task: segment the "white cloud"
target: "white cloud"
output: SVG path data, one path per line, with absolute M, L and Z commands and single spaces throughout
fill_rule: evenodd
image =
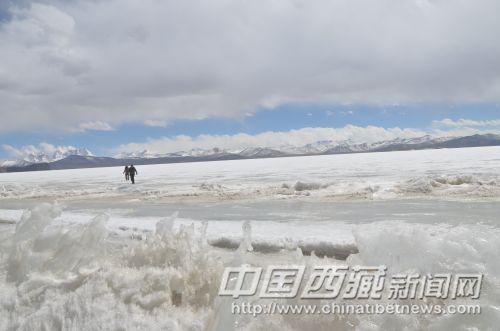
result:
M 147 150 L 156 153 L 165 153 L 183 151 L 189 150 L 194 148 L 211 149 L 216 147 L 229 150 L 238 150 L 251 147 L 303 146 L 309 143 L 328 140 L 335 142 L 350 140 L 358 143 L 373 142 L 398 138 L 407 138 L 420 137 L 430 133 L 429 132 L 415 129 L 388 128 L 390 129 L 372 126 L 363 127 L 348 125 L 342 128 L 305 128 L 282 132 L 277 132 L 271 131 L 253 135 L 246 134 L 242 133 L 233 135 L 201 135 L 194 137 L 183 135 L 172 137 L 166 137 L 159 139 L 152 139 L 143 143 L 133 143 L 122 145 L 113 150 L 115 154 Z M 439 135 L 449 135 L 460 134 L 453 132 L 445 132 L 437 131 L 432 134 Z
M 432 122 L 433 126 L 454 127 L 500 127 L 500 120 L 476 120 L 464 119 L 454 120 L 448 118 L 440 120 L 436 120 Z
M 152 127 L 166 127 L 168 123 L 166 122 L 168 121 L 160 120 L 145 120 L 143 123 L 144 125 Z
M 76 129 L 73 130 L 76 131 L 81 132 L 90 131 L 112 131 L 115 129 L 108 124 L 108 123 L 100 121 L 92 121 L 88 122 L 80 123 Z
M 0 23 L 0 108 L 1 115 L 0 132 L 76 128 L 81 123 L 104 122 L 112 127 L 126 122 L 165 121 L 214 117 L 241 117 L 263 107 L 273 107 L 284 103 L 303 102 L 341 104 L 401 104 L 417 102 L 500 102 L 500 43 L 496 41 L 500 25 L 500 2 L 495 0 L 474 1 L 370 0 L 351 1 L 337 0 L 286 0 L 266 1 L 221 0 L 203 1 L 112 0 L 86 1 L 41 0 L 28 6 L 11 7 L 11 20 Z
M 319 127 L 277 132 L 269 131 L 253 135 L 242 133 L 231 135 L 209 135 L 205 134 L 194 137 L 183 135 L 172 137 L 165 137 L 158 139 L 150 139 L 146 142 L 123 144 L 110 151 L 115 154 L 135 152 L 147 150 L 154 153 L 167 153 L 190 150 L 197 148 L 206 149 L 219 148 L 227 150 L 239 150 L 251 147 L 272 147 L 293 146 L 298 147 L 321 141 L 339 142 L 348 140 L 355 143 L 370 143 L 401 138 L 415 138 L 427 135 L 435 137 L 455 137 L 491 133 L 499 134 L 500 129 L 491 129 L 493 125 L 498 125 L 499 121 L 495 120 L 489 121 L 477 121 L 462 119 L 456 123 L 476 124 L 467 126 L 459 125 L 452 125 L 453 121 L 446 119 L 432 122 L 432 126 L 427 129 L 401 128 L 397 127 L 387 128 L 372 126 L 363 127 L 352 125 L 347 125 L 341 128 L 323 128 Z M 446 125 L 436 125 L 442 122 Z

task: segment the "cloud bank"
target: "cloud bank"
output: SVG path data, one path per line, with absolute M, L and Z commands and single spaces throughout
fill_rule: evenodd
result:
M 498 41 L 500 2 L 495 0 L 474 1 L 388 0 L 373 1 L 309 0 L 246 1 L 242 0 L 182 1 L 134 0 L 65 1 L 59 0 L 25 1 L 2 6 L 4 20 L 0 21 L 0 132 L 25 131 L 44 129 L 70 131 L 88 123 L 106 123 L 111 127 L 128 122 L 162 125 L 172 120 L 223 117 L 237 118 L 260 109 L 288 103 L 378 104 L 441 102 L 500 102 L 500 45 Z
M 435 126 L 450 127 L 454 128 L 463 127 L 495 127 L 500 128 L 500 119 L 486 120 L 476 120 L 464 119 L 454 120 L 447 118 L 446 119 L 433 121 L 432 124 Z
M 448 137 L 490 133 L 498 134 L 500 130 L 500 120 L 476 121 L 468 119 L 462 119 L 455 121 L 447 119 L 433 121 L 431 127 L 427 129 L 401 128 L 397 127 L 391 128 L 386 128 L 375 126 L 368 126 L 364 127 L 352 125 L 347 125 L 341 128 L 315 127 L 310 127 L 287 131 L 270 131 L 252 135 L 243 133 L 231 135 L 214 135 L 204 134 L 196 136 L 181 135 L 156 139 L 150 139 L 146 141 L 123 144 L 109 150 L 109 155 L 116 155 L 146 151 L 159 154 L 170 153 L 195 149 L 202 149 L 209 150 L 215 148 L 233 151 L 239 151 L 246 148 L 265 147 L 270 148 L 287 147 L 300 147 L 310 144 L 325 141 L 336 143 L 347 141 L 354 143 L 371 143 L 390 140 L 398 138 L 415 138 L 430 135 L 436 137 Z M 29 145 L 17 148 L 7 144 L 1 146 L 10 159 L 21 160 L 32 162 L 48 162 L 72 155 L 92 156 L 91 152 L 85 148 L 78 148 L 71 146 L 57 146 L 47 143 L 41 143 L 37 145 Z
M 186 151 L 197 148 L 206 149 L 218 148 L 228 150 L 240 150 L 251 147 L 275 147 L 290 146 L 299 147 L 321 141 L 341 142 L 346 140 L 356 143 L 370 143 L 401 138 L 414 138 L 428 135 L 439 137 L 463 136 L 493 132 L 498 133 L 500 128 L 493 131 L 481 128 L 461 127 L 446 130 L 438 128 L 433 128 L 426 130 L 407 128 L 386 128 L 374 126 L 363 127 L 350 125 L 340 128 L 305 128 L 280 132 L 270 131 L 253 135 L 241 133 L 233 135 L 199 135 L 194 137 L 183 135 L 153 139 L 140 143 L 123 144 L 112 150 L 114 154 L 137 152 L 146 150 L 153 153 L 168 153 L 182 151 Z

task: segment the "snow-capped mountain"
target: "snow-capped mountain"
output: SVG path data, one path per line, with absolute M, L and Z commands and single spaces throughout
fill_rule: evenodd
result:
M 207 149 L 196 148 L 188 151 L 182 151 L 174 153 L 180 155 L 178 156 L 191 157 L 201 157 L 213 155 L 224 154 L 228 152 L 217 147 L 213 147 L 215 148 Z
M 328 140 L 319 141 L 312 143 L 307 144 L 303 146 L 295 146 L 291 145 L 281 146 L 275 149 L 291 154 L 300 155 L 315 154 L 319 154 L 324 152 L 335 145 L 335 142 Z
M 142 158 L 149 159 L 154 158 L 177 157 L 199 157 L 215 155 L 219 154 L 228 153 L 227 151 L 216 148 L 209 149 L 205 150 L 205 149 L 196 148 L 188 151 L 181 151 L 170 153 L 160 153 L 154 152 L 147 150 L 127 152 L 123 152 L 115 156 L 118 158 L 125 159 L 133 158 L 142 159 Z
M 145 149 L 145 150 L 136 151 L 120 153 L 121 154 L 116 155 L 117 158 L 156 158 L 161 157 L 165 154 L 156 153 Z
M 353 153 L 400 151 L 429 149 L 475 147 L 486 146 L 500 146 L 500 135 L 492 134 L 458 137 L 437 137 L 426 136 L 411 138 L 402 138 L 372 143 L 358 143 L 351 140 L 341 141 L 322 141 L 297 147 L 288 145 L 274 148 L 264 147 L 255 147 L 230 151 L 217 148 L 209 149 L 195 149 L 173 153 L 161 154 L 145 150 L 136 152 L 124 153 L 116 157 L 94 157 L 87 149 L 78 149 L 65 147 L 64 149 L 51 149 L 49 153 L 29 153 L 23 151 L 24 158 L 17 161 L 6 161 L 0 167 L 0 172 L 82 168 L 116 166 L 122 166 L 131 162 L 136 165 L 185 162 L 247 159 L 252 158 L 264 158 L 306 155 L 344 154 Z
M 238 155 L 245 157 L 263 158 L 264 157 L 275 157 L 282 156 L 290 154 L 289 153 L 275 149 L 258 147 L 256 148 L 249 148 L 245 149 L 238 153 Z
M 430 135 L 425 135 L 425 136 L 410 138 L 396 138 L 392 140 L 381 141 L 371 144 L 372 148 L 395 145 L 399 144 L 412 145 L 430 143 L 434 143 L 443 142 L 455 138 L 453 137 L 434 137 Z
M 454 139 L 456 137 L 433 137 L 429 135 L 412 138 L 399 138 L 371 143 L 355 143 L 351 140 L 339 142 L 324 152 L 326 154 L 355 153 L 365 152 L 386 151 L 395 150 L 420 149 L 428 147 L 436 146 L 450 140 Z
M 197 158 L 210 157 L 229 155 L 245 158 L 256 158 L 275 157 L 295 155 L 341 154 L 344 153 L 355 153 L 377 151 L 395 150 L 432 147 L 434 145 L 444 143 L 457 137 L 435 137 L 428 135 L 424 136 L 411 138 L 399 138 L 371 143 L 360 143 L 351 139 L 339 141 L 325 140 L 307 144 L 302 146 L 285 145 L 274 147 L 251 147 L 240 150 L 224 150 L 219 148 L 205 149 L 197 148 L 186 151 L 180 151 L 173 153 L 163 154 L 151 152 L 147 150 L 120 154 L 118 158 L 148 158 L 193 157 Z
M 17 153 L 15 156 L 16 158 L 12 160 L 3 161 L 1 165 L 3 167 L 11 167 L 15 166 L 18 167 L 27 166 L 31 164 L 48 163 L 56 161 L 61 160 L 68 157 L 73 155 L 93 157 L 93 155 L 88 149 L 84 148 L 77 148 L 70 146 L 66 147 L 54 147 L 44 149 L 34 148 L 25 148 Z

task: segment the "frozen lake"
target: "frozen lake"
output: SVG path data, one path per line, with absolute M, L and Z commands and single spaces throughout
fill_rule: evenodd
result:
M 351 316 L 341 321 L 335 320 L 338 329 L 423 329 L 485 329 L 500 322 L 500 264 L 497 259 L 500 248 L 500 147 L 357 154 L 139 166 L 136 186 L 124 181 L 121 168 L 108 168 L 0 174 L 0 272 L 3 297 L 0 301 L 0 329 L 31 329 L 43 326 L 82 327 L 116 329 L 145 329 L 202 330 L 217 314 L 217 293 L 222 267 L 237 259 L 255 265 L 299 263 L 387 265 L 389 272 L 454 273 L 484 273 L 485 281 L 481 301 L 483 313 L 464 322 L 463 316 Z M 238 320 L 239 329 L 331 329 L 332 321 L 304 316 L 301 320 L 265 316 L 259 320 Z M 250 224 L 253 252 L 242 253 L 236 251 L 243 237 L 242 224 Z M 170 298 L 172 284 L 183 283 L 184 307 L 173 307 Z M 223 329 L 234 329 L 233 321 Z M 109 317 L 108 307 L 115 307 Z
M 125 182 L 121 168 L 103 168 L 0 174 L 0 197 L 5 199 L 12 198 L 71 199 L 109 198 L 151 200 L 160 199 L 177 201 L 196 200 L 224 200 L 310 197 L 331 200 L 354 200 L 359 199 L 380 200 L 421 197 L 428 198 L 475 200 L 493 199 L 498 201 L 500 194 L 500 147 L 412 151 L 280 158 L 152 165 L 138 167 L 137 184 L 133 186 Z

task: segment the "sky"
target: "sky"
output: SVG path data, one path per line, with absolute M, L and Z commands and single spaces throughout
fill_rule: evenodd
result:
M 98 156 L 147 149 L 157 152 L 172 152 L 194 148 L 238 148 L 258 145 L 303 144 L 320 140 L 344 140 L 371 141 L 428 134 L 449 136 L 500 131 L 500 45 L 498 41 L 500 2 L 492 0 L 477 1 L 467 0 L 277 0 L 259 1 L 237 0 L 185 0 L 181 1 L 133 0 L 7 0 L 0 3 L 0 160 L 21 155 L 26 147 L 43 149 L 46 145 L 85 147 Z

